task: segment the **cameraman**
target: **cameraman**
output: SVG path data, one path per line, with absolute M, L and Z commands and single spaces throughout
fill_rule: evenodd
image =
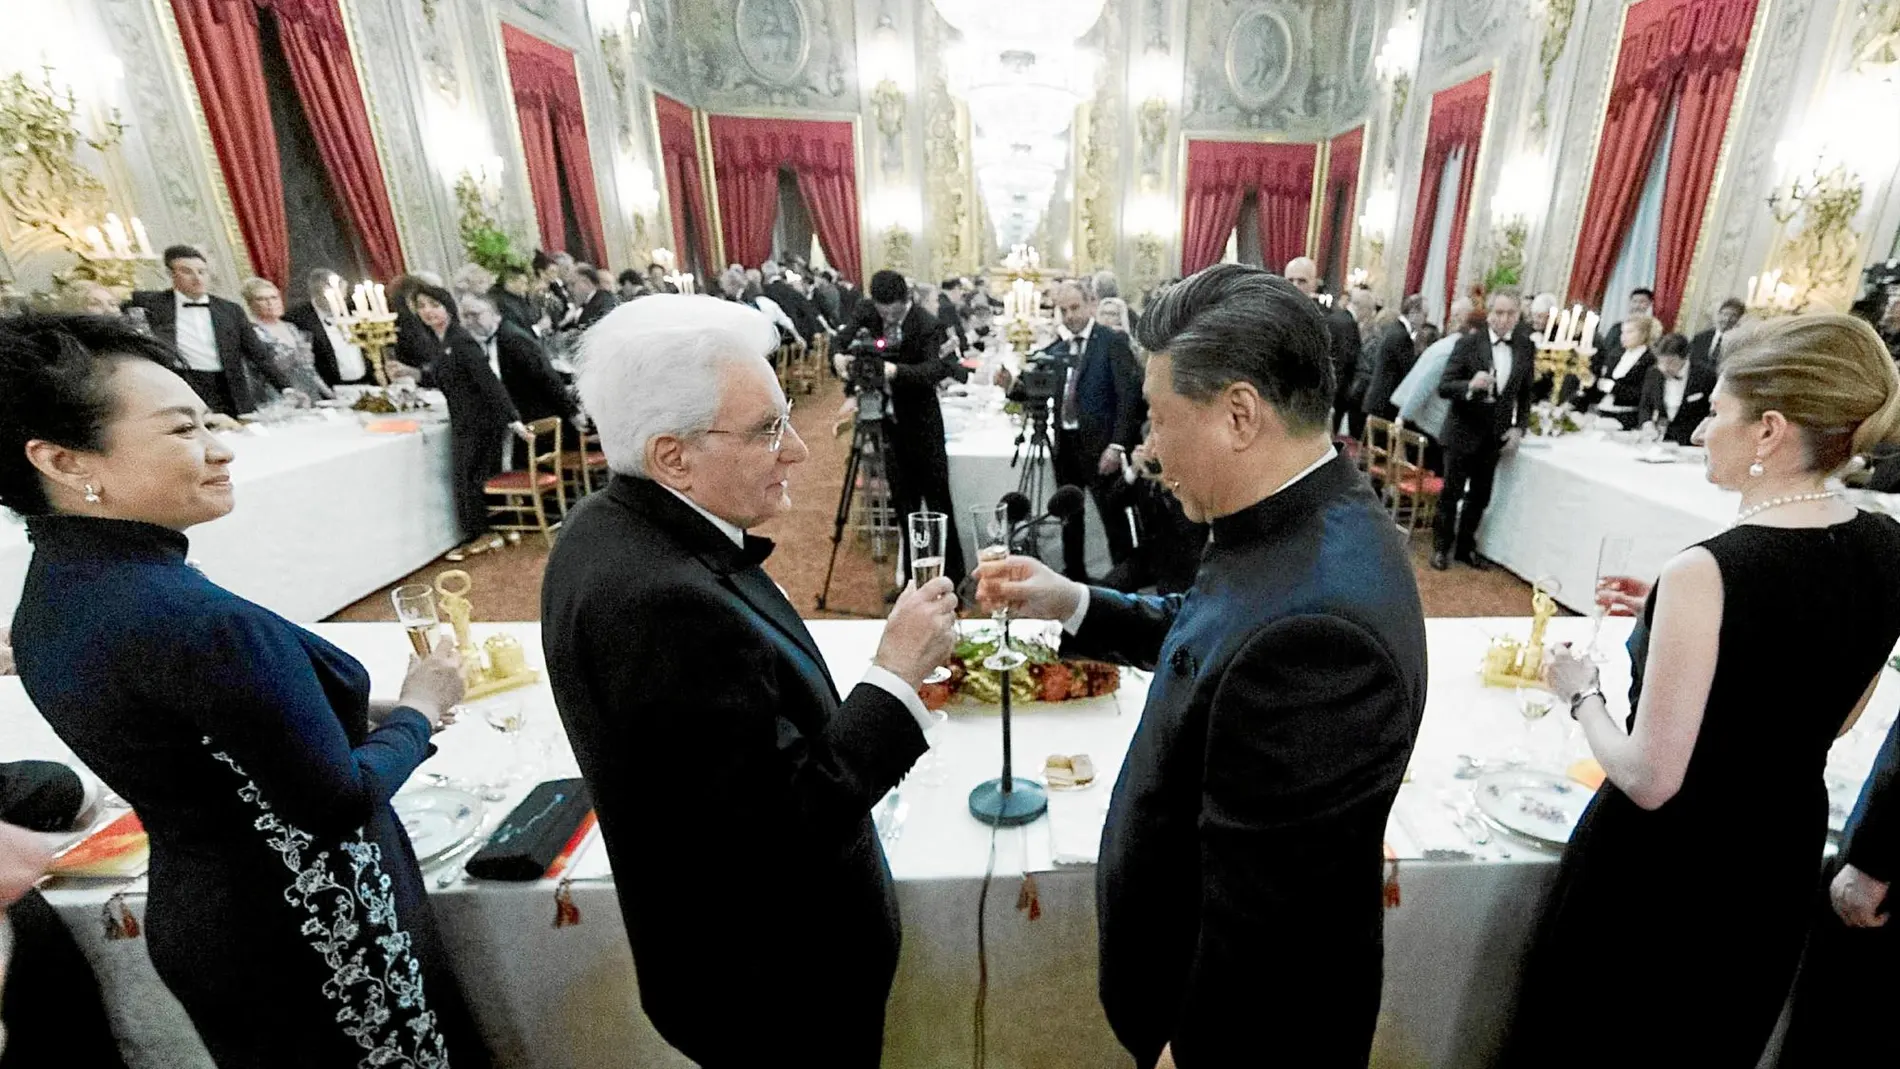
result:
M 969 374 L 947 349 L 946 334 L 934 317 L 915 305 L 903 275 L 883 269 L 872 276 L 868 302 L 861 302 L 852 325 L 837 339 L 843 348 L 861 327 L 880 339 L 896 339 L 883 351 L 890 404 L 886 433 L 890 454 L 887 473 L 898 529 L 906 531 L 908 514 L 924 510 L 940 512 L 949 516 L 945 574 L 960 584 L 966 573 L 958 532 L 959 518 L 950 498 L 944 425 L 935 389 L 948 378 L 962 383 Z M 905 575 L 908 571 L 908 539 L 900 536 L 905 556 Z

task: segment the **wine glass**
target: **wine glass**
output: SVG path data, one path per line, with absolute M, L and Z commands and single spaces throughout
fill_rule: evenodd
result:
M 1556 696 L 1549 691 L 1535 687 L 1521 687 L 1516 690 L 1517 707 L 1525 728 L 1522 751 L 1523 759 L 1520 763 L 1528 765 L 1534 762 L 1533 742 L 1536 736 L 1535 725 L 1550 713 L 1556 704 Z
M 433 586 L 427 584 L 409 584 L 396 587 L 390 594 L 398 621 L 404 628 L 416 656 L 426 658 L 433 652 L 433 641 L 439 621 Z
M 1597 565 L 1592 631 L 1587 654 L 1594 662 L 1602 663 L 1608 659 L 1600 644 L 1600 635 L 1604 618 L 1608 615 L 1628 616 L 1633 614 L 1611 594 L 1632 594 L 1642 588 L 1642 581 L 1632 575 L 1635 539 L 1629 536 L 1610 535 L 1601 540 Z
M 488 698 L 478 704 L 483 716 L 490 727 L 507 737 L 510 750 L 509 764 L 503 779 L 503 783 L 515 783 L 527 778 L 531 771 L 522 757 L 521 737 L 527 723 L 524 699 L 519 693 L 504 693 Z
M 916 586 L 920 587 L 944 574 L 948 524 L 948 517 L 944 513 L 921 511 L 909 514 L 908 523 L 912 577 Z M 927 684 L 940 683 L 949 679 L 952 673 L 946 665 L 939 665 L 923 680 Z
M 978 562 L 1002 561 L 1009 556 L 1011 524 L 1006 506 L 999 504 L 994 506 L 977 506 L 972 509 L 973 525 L 979 545 Z M 1009 611 L 1007 605 L 999 605 L 991 616 L 1000 626 L 999 647 L 982 662 L 985 668 L 998 672 L 1016 669 L 1027 661 L 1026 655 L 1011 648 L 1009 642 Z

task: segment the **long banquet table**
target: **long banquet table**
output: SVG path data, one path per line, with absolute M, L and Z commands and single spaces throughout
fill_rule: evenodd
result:
M 1554 872 L 1554 855 L 1494 829 L 1488 845 L 1475 845 L 1456 826 L 1468 783 L 1452 775 L 1461 753 L 1492 760 L 1523 746 L 1540 765 L 1559 769 L 1585 750 L 1561 710 L 1525 729 L 1513 692 L 1481 687 L 1474 669 L 1493 636 L 1524 633 L 1528 621 L 1512 619 L 1428 620 L 1432 668 L 1425 724 L 1387 834 L 1398 863 L 1400 904 L 1387 912 L 1385 994 L 1373 1062 L 1379 1066 L 1478 1066 L 1490 1062 L 1531 925 Z M 1091 754 L 1102 773 L 1097 786 L 1052 796 L 1050 817 L 994 837 L 995 883 L 988 897 L 988 1059 L 1000 1069 L 1063 1069 L 1126 1064 L 1095 999 L 1094 858 L 1112 781 L 1138 719 L 1147 684 L 1143 673 L 1127 672 L 1117 697 L 1027 712 L 1017 719 L 1016 754 L 1032 770 L 1050 752 Z M 602 850 L 584 845 L 571 874 L 581 924 L 556 929 L 553 883 L 481 884 L 455 874 L 431 893 L 460 978 L 500 1066 L 557 1069 L 685 1067 L 640 1013 L 632 963 Z M 965 812 L 967 789 L 996 773 L 1000 743 L 994 714 L 952 706 L 951 718 L 931 731 L 932 752 L 900 787 L 898 834 L 886 840 L 904 922 L 903 952 L 889 1013 L 885 1065 L 907 1069 L 969 1064 L 977 973 L 976 913 L 992 836 Z M 100 918 L 115 894 L 136 917 L 143 909 L 144 882 L 60 887 L 48 894 L 98 971 L 121 1042 L 132 1066 L 199 1069 L 210 1066 L 183 1012 L 154 977 L 142 939 L 106 940 Z M 1900 703 L 1900 676 L 1886 672 L 1866 717 L 1834 749 L 1827 774 L 1842 817 Z M 509 744 L 474 714 L 437 737 L 441 750 L 420 771 L 465 780 L 487 779 L 510 762 Z M 394 696 L 409 647 L 395 624 L 340 624 L 314 628 L 365 661 L 379 696 Z M 17 679 L 0 679 L 0 739 L 9 758 L 70 756 L 27 702 Z M 574 768 L 545 684 L 518 692 L 527 716 L 520 753 L 546 755 L 545 776 L 571 774 Z M 851 680 L 875 650 L 877 622 L 818 621 L 810 627 L 839 680 Z M 1022 872 L 1036 872 L 1043 915 L 1033 922 L 1015 907 Z M 541 665 L 537 624 L 476 626 L 478 640 L 502 627 L 522 639 L 532 665 Z M 1625 660 L 1612 644 L 1605 684 L 1619 713 L 1629 677 Z M 1570 618 L 1552 621 L 1550 640 L 1583 640 L 1590 621 Z M 1612 619 L 1605 627 L 1606 644 L 1624 639 L 1630 622 Z M 525 781 L 491 812 L 497 817 L 526 795 Z M 770 908 L 772 873 L 760 872 L 760 908 Z
M 423 416 L 416 431 L 396 434 L 368 432 L 353 413 L 341 412 L 220 435 L 236 454 L 231 469 L 237 504 L 231 515 L 190 530 L 191 556 L 210 578 L 232 591 L 296 621 L 317 621 L 425 564 L 456 544 L 460 534 L 450 493 L 448 424 Z M 23 526 L 10 518 L 0 522 L 0 621 L 11 620 L 32 551 Z
M 1017 419 L 1003 411 L 1001 396 L 990 387 L 972 386 L 960 391 L 947 392 L 940 400 L 945 423 L 951 497 L 967 567 L 974 568 L 979 545 L 974 532 L 971 510 L 980 505 L 995 505 L 1005 493 L 1017 491 L 1025 465 L 1027 446 L 1017 446 Z M 1090 496 L 1085 507 L 1085 555 L 1090 575 L 1099 579 L 1111 569 L 1103 518 Z M 1057 486 L 1052 461 L 1044 461 L 1044 493 L 1031 504 L 1038 515 Z M 1052 530 L 1043 537 L 1043 557 L 1050 560 L 1060 560 L 1060 536 Z

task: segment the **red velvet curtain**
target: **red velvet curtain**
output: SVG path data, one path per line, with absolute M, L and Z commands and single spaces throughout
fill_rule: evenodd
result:
M 288 291 L 289 240 L 279 159 L 261 65 L 256 10 L 251 0 L 172 0 L 173 9 L 213 144 L 254 272 Z
M 1269 271 L 1281 272 L 1288 261 L 1305 254 L 1317 152 L 1317 144 L 1260 144 L 1256 177 L 1259 236 L 1263 263 Z
M 1220 261 L 1228 237 L 1237 225 L 1241 207 L 1253 170 L 1246 143 L 1189 139 L 1184 180 L 1184 216 L 1182 236 L 1182 275 L 1191 275 Z
M 723 265 L 713 265 L 712 232 L 705 194 L 692 109 L 678 100 L 655 93 L 654 101 L 662 162 L 665 173 L 675 244 L 677 270 L 698 272 L 703 278 Z M 695 249 L 701 260 L 697 263 L 691 258 Z M 694 237 L 689 241 L 689 228 Z
M 1677 0 L 1678 15 L 1670 20 L 1669 48 L 1681 71 L 1676 124 L 1666 179 L 1655 285 L 1655 308 L 1663 323 L 1675 323 L 1679 311 L 1752 28 L 1757 0 Z
M 1673 321 L 1681 296 L 1752 23 L 1756 0 L 1644 0 L 1629 7 L 1569 288 L 1573 300 L 1598 304 L 1638 209 L 1643 183 L 1660 145 L 1670 104 L 1678 100 L 1677 130 L 1666 175 L 1662 238 L 1655 288 L 1657 310 L 1667 323 Z
M 1337 288 L 1346 277 L 1351 235 L 1357 213 L 1357 189 L 1365 129 L 1361 126 L 1333 138 L 1329 145 L 1329 157 L 1322 213 L 1320 248 L 1321 269 L 1325 278 Z
M 854 145 L 850 123 L 755 119 L 710 115 L 708 125 L 726 259 L 752 268 L 770 257 L 777 207 L 779 167 L 788 165 L 795 174 L 819 240 L 834 267 L 847 278 L 861 281 L 861 255 Z
M 404 270 L 404 254 L 388 199 L 383 174 L 337 0 L 259 0 L 277 15 L 282 44 L 298 96 L 305 110 L 332 187 L 364 247 L 369 269 L 374 277 L 393 278 Z
M 552 251 L 568 251 L 599 267 L 607 267 L 607 247 L 601 221 L 579 87 L 572 53 L 504 22 L 503 40 L 543 248 Z M 565 222 L 561 207 L 561 192 L 564 185 L 577 221 L 583 247 L 577 250 L 565 249 Z
M 1202 140 L 1189 139 L 1187 147 L 1181 272 L 1186 276 L 1220 261 L 1228 238 L 1238 223 L 1242 203 L 1248 191 L 1257 191 L 1259 210 L 1258 230 L 1263 261 L 1270 270 L 1282 270 L 1286 261 L 1304 253 L 1317 151 L 1316 145 Z
M 1461 146 L 1465 151 L 1459 183 L 1458 199 L 1447 252 L 1445 308 L 1454 294 L 1488 101 L 1491 76 L 1488 72 L 1433 94 L 1404 287 L 1406 294 L 1414 293 L 1422 283 L 1438 206 L 1439 182 L 1446 160 Z

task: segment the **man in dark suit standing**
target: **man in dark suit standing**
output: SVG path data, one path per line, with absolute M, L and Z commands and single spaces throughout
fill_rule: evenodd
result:
M 1656 344 L 1657 362 L 1646 374 L 1637 413 L 1637 426 L 1652 425 L 1660 431 L 1662 440 L 1688 446 L 1694 432 L 1710 412 L 1710 398 L 1718 376 L 1714 368 L 1693 364 L 1687 355 L 1688 343 L 1680 334 L 1667 334 Z
M 265 397 L 256 377 L 281 390 L 294 385 L 277 368 L 242 308 L 236 303 L 208 294 L 210 268 L 202 253 L 192 246 L 176 245 L 165 249 L 163 260 L 173 284 L 168 290 L 133 292 L 125 307 L 142 311 L 153 335 L 177 347 L 183 371 L 179 372 L 211 411 L 232 417 L 251 413 Z
M 1362 424 L 1363 416 L 1353 419 L 1358 408 L 1352 398 L 1351 386 L 1362 348 L 1357 322 L 1344 299 L 1333 301 L 1325 312 L 1330 342 L 1335 385 L 1332 428 L 1336 431 L 1340 420 L 1344 417 L 1350 427 L 1355 422 Z M 1319 301 L 1318 265 L 1312 258 L 1301 256 L 1289 261 L 1285 266 L 1284 277 L 1303 293 Z
M 1793 992 L 1789 1026 L 1778 1065 L 1790 1069 L 1824 1066 L 1874 1065 L 1893 1060 L 1894 1040 L 1890 1015 L 1900 1000 L 1900 927 L 1891 916 L 1900 902 L 1891 893 L 1894 880 L 1900 877 L 1900 720 L 1889 729 L 1855 807 L 1844 827 L 1840 852 L 1823 866 L 1826 889 Z
M 352 342 L 329 308 L 326 294 L 333 286 L 339 294 L 347 296 L 341 277 L 327 267 L 311 270 L 307 277 L 308 297 L 288 310 L 283 317 L 306 332 L 312 339 L 313 364 L 320 378 L 328 385 L 351 384 L 371 381 L 373 375 L 361 350 Z
M 1713 372 L 1719 369 L 1722 341 L 1725 335 L 1734 329 L 1746 315 L 1746 304 L 1738 298 L 1731 297 L 1724 300 L 1718 308 L 1713 326 L 1698 333 L 1690 342 L 1689 359 L 1691 364 Z
M 1044 355 L 1064 358 L 1070 363 L 1058 414 L 1053 465 L 1058 484 L 1088 488 L 1103 521 L 1112 564 L 1121 564 L 1133 550 L 1133 541 L 1124 507 L 1120 507 L 1122 458 L 1141 442 L 1146 409 L 1141 396 L 1141 369 L 1126 334 L 1095 323 L 1095 302 L 1077 281 L 1067 281 L 1059 286 L 1054 297 L 1064 336 L 1044 351 Z M 1063 522 L 1064 574 L 1073 579 L 1087 581 L 1085 519 L 1080 513 Z
M 1488 566 L 1476 553 L 1476 534 L 1491 495 L 1497 464 L 1505 451 L 1513 450 L 1529 426 L 1532 384 L 1535 374 L 1535 346 L 1527 339 L 1515 336 L 1519 299 L 1513 291 L 1499 290 L 1490 297 L 1486 329 L 1466 333 L 1453 348 L 1437 390 L 1452 403 L 1445 421 L 1446 474 L 1434 527 L 1434 548 L 1430 567 L 1445 571 L 1453 557 L 1480 571 Z
M 1153 669 L 1147 703 L 1110 801 L 1097 876 L 1101 994 L 1109 1023 L 1138 1066 L 1208 1065 L 1365 1066 L 1377 1021 L 1382 977 L 1381 841 L 1419 726 L 1426 694 L 1426 645 L 1422 613 L 1405 547 L 1360 472 L 1334 449 L 1326 426 L 1333 398 L 1330 338 L 1321 311 L 1291 284 L 1260 269 L 1228 264 L 1209 268 L 1160 294 L 1141 322 L 1153 448 L 1188 519 L 1212 522 L 1213 538 L 1188 596 L 1138 597 L 1080 585 L 1023 556 L 979 566 L 978 601 L 1065 622 L 1064 650 Z
M 957 340 L 958 351 L 967 351 L 969 347 L 964 320 L 962 281 L 958 276 L 943 279 L 939 291 L 935 315 L 940 325 Z
M 890 479 L 896 522 L 902 530 L 911 511 L 936 511 L 949 516 L 945 574 L 960 582 L 968 571 L 960 548 L 958 513 L 951 499 L 944 424 L 936 390 L 945 379 L 966 380 L 969 374 L 946 349 L 945 334 L 934 318 L 912 302 L 910 289 L 901 273 L 882 269 L 873 275 L 869 300 L 859 303 L 857 326 L 869 328 L 874 337 L 887 339 L 901 331 L 900 344 L 884 351 L 891 406 L 887 434 L 891 457 Z M 908 539 L 899 539 L 900 543 L 908 572 Z M 844 354 L 849 337 L 833 347 L 834 354 Z
M 891 878 L 869 810 L 927 748 L 923 729 L 930 719 L 915 692 L 923 676 L 953 650 L 956 599 L 951 582 L 941 578 L 900 595 L 863 681 L 841 702 L 828 666 L 796 610 L 760 566 L 773 544 L 746 531 L 790 509 L 789 479 L 810 453 L 794 428 L 768 356 L 779 344 L 771 324 L 751 309 L 705 296 L 654 295 L 619 309 L 588 334 L 580 387 L 614 474 L 607 489 L 575 507 L 547 564 L 542 600 L 546 660 L 557 709 L 594 799 L 636 964 L 642 1005 L 662 1037 L 706 1069 L 820 1065 L 875 1069 L 882 1053 L 885 1008 L 897 962 L 900 930 Z
M 1397 417 L 1397 407 L 1390 402 L 1391 396 L 1410 370 L 1418 354 L 1413 335 L 1426 319 L 1422 295 L 1412 294 L 1401 301 L 1400 318 L 1386 326 L 1380 336 L 1363 402 L 1363 409 L 1368 415 L 1390 420 Z

